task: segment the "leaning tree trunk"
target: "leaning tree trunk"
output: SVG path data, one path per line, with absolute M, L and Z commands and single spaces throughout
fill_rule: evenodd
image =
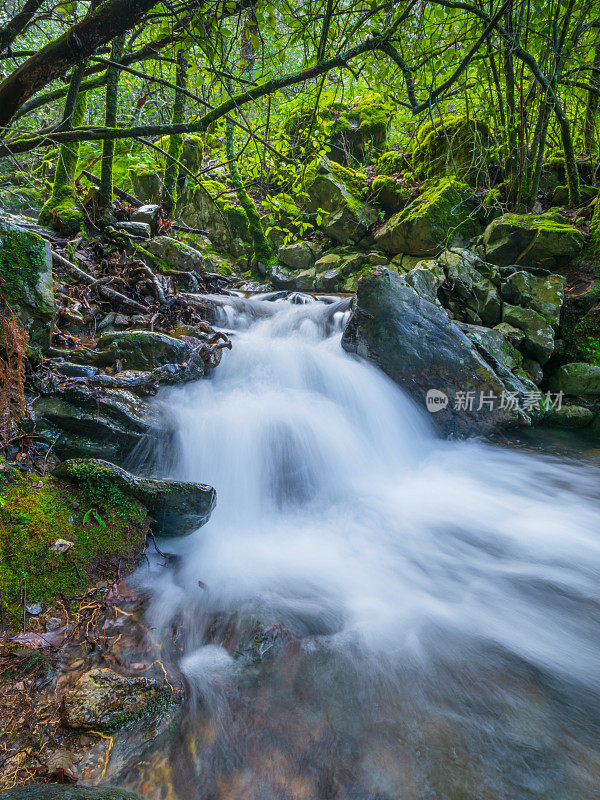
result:
M 98 209 L 101 213 L 110 207 L 113 197 L 113 165 L 115 145 L 115 140 L 103 140 L 102 152 L 100 184 L 98 196 Z M 109 65 L 106 72 L 105 127 L 111 128 L 116 127 L 117 117 L 118 86 L 120 71 L 117 66 Z M 125 43 L 125 33 L 118 36 L 113 42 L 111 54 L 111 61 L 118 63 L 122 57 Z
M 599 93 L 600 89 L 600 79 L 598 72 L 592 71 L 590 78 L 590 85 L 591 89 L 588 93 L 584 126 L 584 134 L 585 148 L 588 156 L 592 156 L 596 142 L 596 127 L 598 123 L 598 112 L 600 101 Z M 596 44 L 594 63 L 593 64 L 595 70 L 600 71 L 600 42 Z
M 169 156 L 166 161 L 161 202 L 164 208 L 171 215 L 175 208 L 177 197 L 177 184 L 179 176 L 179 163 L 183 149 L 183 134 L 170 134 L 167 152 Z M 187 62 L 182 48 L 177 52 L 176 85 L 171 123 L 174 125 L 184 123 L 186 91 L 187 86 Z
M 60 145 L 51 195 L 40 212 L 39 223 L 54 227 L 67 235 L 74 235 L 81 229 L 84 219 L 83 212 L 77 198 L 74 183 L 79 151 L 79 142 L 71 142 Z M 66 100 L 60 129 L 65 131 L 82 124 L 87 106 L 87 93 L 79 90 L 85 68 L 85 61 L 74 67 Z

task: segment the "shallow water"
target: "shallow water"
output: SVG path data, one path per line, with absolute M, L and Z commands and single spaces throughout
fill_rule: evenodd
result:
M 209 379 L 167 392 L 160 400 L 176 418 L 178 437 L 171 477 L 210 483 L 218 492 L 217 507 L 209 523 L 195 534 L 161 545 L 181 558 L 166 566 L 158 556 L 137 577 L 151 594 L 147 623 L 178 663 L 188 685 L 187 700 L 175 731 L 149 745 L 141 761 L 124 769 L 119 779 L 159 798 L 331 798 L 421 800 L 436 798 L 583 800 L 600 798 L 600 470 L 594 462 L 555 448 L 558 456 L 477 441 L 451 442 L 436 439 L 426 415 L 377 369 L 343 352 L 340 341 L 349 301 L 295 297 L 296 302 L 263 298 L 223 300 L 222 325 L 233 332 L 233 347 Z

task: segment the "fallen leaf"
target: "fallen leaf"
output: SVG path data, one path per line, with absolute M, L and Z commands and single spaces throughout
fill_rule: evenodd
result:
M 41 634 L 33 632 L 25 632 L 17 635 L 9 640 L 29 649 L 39 649 L 51 646 L 59 646 L 65 640 L 65 632 L 67 628 L 66 625 L 58 629 Z

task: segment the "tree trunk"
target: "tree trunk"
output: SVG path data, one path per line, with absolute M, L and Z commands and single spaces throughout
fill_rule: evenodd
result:
M 162 204 L 167 213 L 172 214 L 175 208 L 177 196 L 177 183 L 179 175 L 179 162 L 183 148 L 183 134 L 170 134 L 167 151 L 172 158 L 167 159 L 165 166 L 164 179 L 162 194 Z M 171 124 L 176 125 L 184 122 L 185 106 L 185 91 L 187 87 L 187 62 L 185 58 L 183 49 L 179 49 L 177 53 L 176 85 Z
M 102 148 L 100 186 L 98 196 L 98 209 L 105 210 L 111 205 L 113 197 L 113 164 L 115 144 L 115 140 L 104 140 Z M 106 72 L 106 78 L 107 82 L 105 108 L 105 127 L 116 127 L 117 117 L 118 86 L 120 71 L 117 67 L 109 66 Z M 113 42 L 111 54 L 111 61 L 118 62 L 122 56 L 125 43 L 125 33 L 121 33 Z
M 585 150 L 589 157 L 593 156 L 593 152 L 596 144 L 596 129 L 599 104 L 600 98 L 596 92 L 590 91 L 588 94 L 584 127 L 584 132 Z M 590 85 L 597 90 L 600 89 L 600 78 L 598 72 L 592 72 L 590 78 Z M 595 50 L 595 56 L 593 66 L 600 71 L 600 42 L 597 42 Z

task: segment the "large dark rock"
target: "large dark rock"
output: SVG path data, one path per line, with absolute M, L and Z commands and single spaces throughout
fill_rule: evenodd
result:
M 519 407 L 501 407 L 502 392 L 530 391 L 531 382 L 520 382 L 519 376 L 511 373 L 511 381 L 503 380 L 470 339 L 452 322 L 443 308 L 415 291 L 405 280 L 390 270 L 372 270 L 359 281 L 355 308 L 343 336 L 342 342 L 344 349 L 372 361 L 408 393 L 422 408 L 426 408 L 426 397 L 429 390 L 446 393 L 448 404 L 431 416 L 442 433 L 464 435 L 489 432 L 515 425 L 530 424 L 532 418 Z M 463 410 L 460 406 L 460 393 L 473 393 L 473 406 Z M 486 404 L 478 411 L 482 392 L 486 398 L 494 397 L 493 408 Z M 502 368 L 510 371 L 506 361 Z
M 99 492 L 103 489 L 107 492 L 114 490 L 141 502 L 155 519 L 154 531 L 163 536 L 179 536 L 191 533 L 208 521 L 216 502 L 216 492 L 212 487 L 197 483 L 139 477 L 111 463 L 98 459 L 71 459 L 62 463 L 56 468 L 54 473 L 57 477 L 67 479 L 85 485 L 91 482 Z
M 120 787 L 108 786 L 81 786 L 61 784 L 49 784 L 32 784 L 5 792 L 1 794 L 2 800 L 146 800 L 143 796 L 131 790 Z

